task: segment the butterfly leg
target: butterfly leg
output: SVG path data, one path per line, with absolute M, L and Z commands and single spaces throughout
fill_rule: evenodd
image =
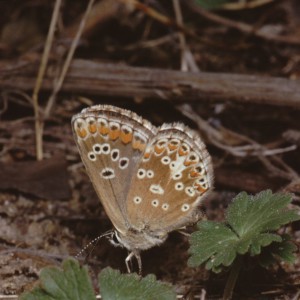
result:
M 138 265 L 139 273 L 140 276 L 142 273 L 142 264 L 141 257 L 139 252 L 132 251 L 131 253 L 130 251 L 130 253 L 125 260 L 126 265 L 128 273 L 131 273 L 131 269 L 130 264 L 133 257 L 135 257 L 137 261 Z

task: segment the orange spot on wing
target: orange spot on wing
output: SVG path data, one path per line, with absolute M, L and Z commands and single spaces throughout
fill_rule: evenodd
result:
M 188 151 L 184 151 L 181 147 L 178 152 L 179 156 L 182 156 L 187 155 Z
M 199 176 L 201 174 L 195 171 L 192 171 L 189 173 L 190 177 L 194 178 Z
M 89 124 L 88 128 L 90 132 L 90 133 L 94 134 L 97 130 L 97 128 L 95 124 Z
M 151 153 L 150 152 L 146 152 L 144 155 L 144 158 L 147 159 L 150 157 Z
M 75 131 L 77 131 L 77 135 L 81 138 L 85 138 L 87 136 L 87 132 L 86 129 L 82 128 L 79 128 Z
M 120 132 L 121 133 L 119 129 L 115 129 L 117 130 L 110 130 L 109 133 L 109 138 L 114 141 L 115 140 L 120 136 Z
M 207 188 L 203 188 L 200 184 L 195 184 L 195 186 L 196 190 L 202 194 L 207 191 Z
M 98 128 L 100 134 L 103 135 L 107 135 L 109 131 L 109 128 L 104 125 L 102 125 L 100 124 L 99 130 Z
M 176 145 L 174 145 L 170 143 L 169 145 L 168 143 L 168 147 L 170 151 L 172 151 L 176 149 L 177 149 L 178 146 Z
M 156 145 L 154 148 L 154 150 L 157 154 L 161 154 L 165 149 L 164 147 L 160 147 Z
M 184 163 L 184 166 L 189 166 L 193 164 L 195 164 L 195 162 L 190 160 L 186 160 Z
M 135 140 L 132 144 L 133 149 L 139 150 L 140 151 L 144 151 L 145 147 L 146 147 L 145 143 L 140 142 L 142 141 L 137 140 L 136 142 Z
M 121 134 L 121 139 L 124 144 L 127 144 L 131 142 L 133 137 L 133 134 L 131 133 L 127 133 L 127 134 L 122 131 Z

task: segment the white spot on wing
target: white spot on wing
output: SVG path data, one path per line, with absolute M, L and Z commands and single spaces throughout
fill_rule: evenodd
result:
M 151 204 L 153 205 L 151 206 L 158 207 L 159 203 L 159 200 L 155 199 L 156 200 L 152 200 Z
M 184 184 L 182 182 L 178 182 L 175 184 L 175 188 L 178 192 L 179 191 L 184 189 Z
M 145 178 L 146 174 L 146 173 L 145 169 L 140 168 L 140 170 L 139 168 L 137 172 L 137 176 L 140 180 L 141 179 Z
M 193 187 L 189 186 L 185 188 L 185 192 L 188 196 L 193 197 L 195 195 L 195 191 Z
M 162 156 L 161 162 L 166 165 L 170 163 L 171 161 L 170 157 L 168 156 L 164 156 L 163 158 Z
M 119 155 L 120 153 L 119 149 L 113 149 L 111 152 L 111 157 L 112 161 L 117 161 L 119 159 Z
M 185 212 L 189 210 L 190 206 L 189 204 L 183 204 L 181 207 L 181 211 Z
M 137 196 L 133 198 L 134 203 L 136 204 L 140 204 L 142 202 L 142 198 L 138 196 Z
M 152 193 L 157 194 L 163 195 L 164 194 L 164 190 L 160 185 L 156 184 L 152 184 L 149 189 Z
M 93 145 L 93 149 L 94 153 L 99 155 L 99 153 L 100 155 L 102 151 L 101 144 L 97 143 Z
M 103 149 L 101 149 L 103 154 L 109 154 L 110 152 L 110 145 L 108 143 L 104 143 L 101 148 Z
M 169 205 L 170 204 L 165 203 L 162 205 L 162 209 L 166 211 L 167 209 L 168 211 Z
M 148 170 L 147 173 L 147 177 L 149 178 L 153 178 L 154 176 L 154 171 L 152 170 Z
M 120 157 L 119 164 L 119 168 L 122 169 L 126 169 L 128 167 L 129 163 L 129 159 L 126 157 L 122 157 L 121 159 Z
M 102 169 L 101 174 L 102 178 L 107 179 L 111 179 L 115 177 L 115 174 L 114 169 L 110 168 L 107 167 L 107 168 Z
M 96 156 L 94 152 L 89 152 L 88 155 L 89 160 L 94 161 L 96 161 Z

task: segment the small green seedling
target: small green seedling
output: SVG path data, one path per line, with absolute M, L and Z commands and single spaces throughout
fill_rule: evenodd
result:
M 86 267 L 80 267 L 79 262 L 73 259 L 69 259 L 63 262 L 62 269 L 55 267 L 46 267 L 41 272 L 39 285 L 35 287 L 32 291 L 26 293 L 21 296 L 20 300 L 96 300 L 96 296 L 89 277 L 88 272 Z M 150 300 L 154 299 L 169 300 L 176 300 L 176 294 L 170 285 L 157 281 L 154 275 L 149 275 L 141 279 L 137 274 L 120 274 L 120 272 L 107 267 L 99 275 L 99 282 L 101 299 L 108 300 L 130 300 L 137 299 Z
M 287 205 L 291 202 L 291 195 L 287 194 L 274 194 L 269 190 L 260 193 L 255 196 L 248 195 L 244 192 L 237 195 L 232 203 L 228 208 L 225 222 L 202 221 L 197 224 L 199 230 L 191 234 L 190 242 L 191 246 L 189 250 L 191 256 L 188 262 L 190 266 L 196 267 L 205 264 L 206 269 L 216 272 L 220 272 L 222 268 L 231 266 L 231 270 L 223 296 L 224 299 L 230 299 L 232 295 L 233 289 L 242 264 L 243 255 L 256 256 L 260 255 L 262 265 L 266 265 L 272 263 L 277 258 L 290 263 L 294 261 L 295 257 L 293 253 L 296 249 L 295 245 L 289 241 L 288 235 L 281 236 L 275 232 L 281 226 L 300 219 L 300 216 L 294 211 L 287 209 Z M 268 246 L 268 253 L 262 253 L 262 248 Z

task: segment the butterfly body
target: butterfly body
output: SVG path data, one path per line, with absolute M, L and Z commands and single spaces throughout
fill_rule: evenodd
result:
M 137 256 L 140 250 L 145 250 L 164 242 L 169 232 L 180 228 L 199 219 L 199 203 L 208 195 L 212 188 L 213 178 L 211 159 L 204 145 L 199 136 L 188 128 L 179 123 L 171 124 L 165 124 L 160 127 L 155 127 L 151 123 L 132 112 L 127 110 L 107 105 L 97 105 L 86 109 L 72 118 L 72 126 L 76 142 L 83 161 L 94 187 L 107 214 L 115 227 L 117 241 Z

